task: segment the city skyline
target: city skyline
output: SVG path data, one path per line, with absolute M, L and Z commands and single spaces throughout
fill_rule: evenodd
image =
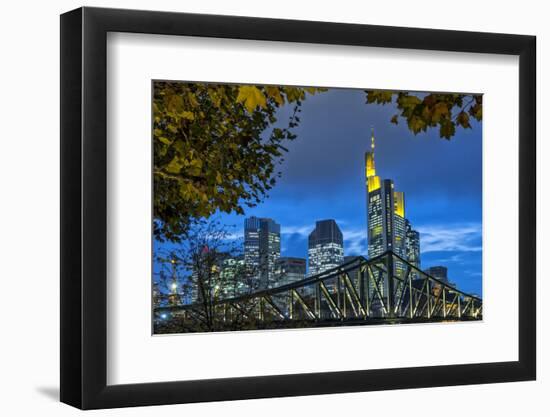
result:
M 156 121 L 157 164 L 156 188 L 153 282 L 158 325 L 162 332 L 186 329 L 245 329 L 284 326 L 313 326 L 350 323 L 373 324 L 398 317 L 406 321 L 455 319 L 478 320 L 482 316 L 481 243 L 482 205 L 482 149 L 480 117 L 463 124 L 465 108 L 469 105 L 481 106 L 481 95 L 462 102 L 460 94 L 409 92 L 377 92 L 373 90 L 171 83 L 165 82 L 156 91 L 157 108 L 168 108 Z M 197 102 L 188 102 L 189 111 L 182 113 L 170 111 L 173 93 L 202 100 L 205 112 L 196 113 Z M 418 123 L 434 127 L 442 117 L 441 129 L 418 129 Z M 462 118 L 455 132 L 455 105 Z M 180 135 L 180 129 L 195 129 Z M 378 105 L 367 105 L 380 98 Z
M 304 110 L 308 115 L 298 129 L 298 139 L 288 144 L 289 151 L 281 167 L 282 176 L 268 198 L 256 207 L 248 209 L 244 215 L 220 214 L 220 219 L 225 223 L 236 226 L 237 235 L 241 236 L 242 219 L 247 216 L 274 217 L 281 226 L 281 256 L 302 257 L 307 259 L 307 238 L 314 228 L 315 220 L 334 219 L 340 227 L 344 236 L 345 255 L 366 255 L 368 251 L 365 196 L 364 153 L 370 146 L 371 125 L 376 131 L 377 165 L 384 178 L 391 178 L 407 196 L 407 211 L 421 237 L 422 268 L 437 265 L 447 265 L 449 274 L 464 290 L 482 295 L 481 231 L 482 212 L 481 191 L 481 125 L 472 123 L 472 129 L 457 131 L 456 137 L 449 141 L 441 140 L 435 131 L 415 136 L 403 125 L 394 125 L 389 123 L 393 109 L 382 106 L 362 106 L 362 92 L 353 90 L 332 90 L 304 105 Z M 330 207 L 323 206 L 324 192 L 330 192 L 332 199 Z M 322 114 L 334 110 L 339 118 L 326 120 Z M 344 113 L 337 111 L 343 107 L 351 110 Z M 319 148 L 310 148 L 315 142 Z M 284 107 L 280 113 L 289 112 Z
M 366 199 L 367 237 L 367 253 L 345 253 L 344 236 L 335 219 L 316 220 L 313 230 L 309 233 L 306 257 L 281 257 L 281 225 L 272 218 L 245 217 L 243 230 L 244 240 L 243 264 L 257 273 L 258 289 L 272 288 L 301 280 L 337 267 L 345 263 L 344 258 L 361 256 L 367 259 L 371 259 L 390 250 L 421 270 L 421 240 L 420 233 L 414 229 L 410 220 L 406 216 L 406 200 L 404 191 L 399 191 L 392 180 L 380 176 L 376 169 L 374 128 L 371 126 L 370 147 L 365 153 L 364 164 Z M 447 267 L 443 265 L 432 265 L 423 270 L 436 278 L 448 283 Z M 397 275 L 403 276 L 406 268 L 399 260 L 395 266 Z M 289 265 L 287 260 L 293 260 L 294 266 Z M 412 278 L 417 278 L 418 274 L 414 272 Z

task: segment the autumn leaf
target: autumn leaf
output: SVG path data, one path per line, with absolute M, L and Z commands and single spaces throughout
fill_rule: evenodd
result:
M 455 125 L 452 121 L 451 121 L 447 119 L 440 124 L 440 137 L 444 138 L 449 139 L 454 135 L 456 130 Z
M 201 159 L 192 159 L 189 164 L 187 170 L 187 172 L 191 175 L 196 176 L 200 174 L 202 169 L 203 163 Z
M 470 121 L 469 123 L 470 118 L 466 112 L 462 111 L 457 115 L 456 122 L 464 128 L 471 128 Z
M 187 111 L 182 111 L 180 114 L 182 118 L 189 120 L 194 120 L 195 118 L 195 116 L 193 112 Z
M 211 89 L 208 90 L 208 95 L 209 95 L 212 102 L 215 107 L 219 108 L 221 104 L 221 98 L 219 94 L 215 90 Z
M 449 115 L 449 110 L 447 104 L 443 102 L 437 102 L 439 103 L 435 104 L 433 112 L 431 118 L 432 122 L 437 123 L 441 120 L 442 117 L 445 117 Z
M 408 125 L 410 130 L 415 134 L 419 133 L 421 130 L 425 130 L 426 124 L 426 123 L 422 118 L 417 116 L 412 116 L 408 121 Z
M 414 107 L 420 104 L 421 100 L 417 97 L 412 95 L 403 95 L 398 98 L 398 103 L 401 107 L 406 108 Z
M 476 103 L 476 104 L 470 107 L 469 112 L 476 120 L 480 121 L 482 118 L 482 107 L 481 103 Z
M 165 144 L 165 145 L 169 145 L 173 142 L 171 140 L 165 137 L 161 137 L 163 136 L 159 137 L 158 136 L 158 140 Z
M 297 137 L 291 131 L 300 121 L 298 114 L 302 99 L 306 98 L 305 87 L 266 86 L 158 81 L 154 83 L 152 108 L 153 112 L 154 181 L 153 230 L 156 239 L 180 242 L 197 219 L 212 216 L 216 211 L 244 213 L 244 207 L 253 207 L 263 200 L 280 176 L 277 168 L 286 149 L 281 143 Z M 274 125 L 278 119 L 277 109 L 288 101 L 294 103 L 292 107 L 294 114 L 289 117 L 287 127 Z M 270 129 L 274 129 L 266 142 L 264 134 Z
M 482 121 L 482 95 L 472 95 L 457 93 L 432 93 L 424 95 L 420 93 L 413 93 L 393 91 L 365 90 L 367 103 L 382 104 L 393 95 L 397 95 L 396 107 L 400 112 L 390 119 L 391 124 L 398 124 L 399 118 L 403 118 L 407 123 L 409 130 L 415 134 L 439 126 L 440 137 L 450 139 L 456 132 L 456 127 L 471 128 L 471 122 L 472 118 L 478 121 Z M 456 108 L 458 114 L 453 122 L 451 116 Z
M 281 94 L 278 87 L 272 86 L 267 86 L 265 89 L 268 96 L 274 99 L 277 104 L 282 105 L 284 104 L 284 99 Z
M 253 86 L 244 85 L 239 87 L 239 93 L 237 97 L 236 101 L 240 103 L 244 103 L 247 110 L 251 113 L 259 106 L 262 108 L 266 108 L 266 99 L 264 95 L 257 87 Z
M 183 164 L 180 160 L 180 158 L 176 156 L 167 164 L 165 170 L 170 173 L 174 173 L 175 174 L 180 172 L 180 171 L 183 166 Z
M 172 94 L 167 96 L 167 104 L 166 106 L 168 110 L 174 113 L 178 113 L 179 112 L 183 109 L 184 104 L 183 103 L 183 98 L 178 95 Z
M 287 98 L 289 102 L 296 102 L 305 98 L 305 94 L 303 90 L 297 87 L 286 87 L 285 90 Z
M 368 90 L 366 91 L 367 95 L 367 103 L 373 103 L 384 104 L 389 103 L 393 100 L 392 99 L 394 92 L 390 91 L 378 90 Z

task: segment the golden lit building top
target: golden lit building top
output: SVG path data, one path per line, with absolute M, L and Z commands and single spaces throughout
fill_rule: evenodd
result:
M 365 157 L 366 174 L 366 178 L 368 178 L 376 175 L 374 159 L 374 153 L 370 152 L 366 152 Z
M 405 210 L 404 193 L 399 191 L 394 191 L 394 208 L 395 214 L 396 214 L 402 217 L 405 217 Z
M 365 167 L 366 183 L 369 192 L 374 191 L 380 188 L 380 178 L 376 174 L 374 155 L 375 143 L 374 131 L 371 127 L 371 151 L 365 153 Z

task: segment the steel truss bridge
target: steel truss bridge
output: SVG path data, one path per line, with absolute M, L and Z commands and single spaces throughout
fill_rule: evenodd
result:
M 197 331 L 209 316 L 218 323 L 218 330 L 235 330 L 234 322 L 254 324 L 245 328 L 283 328 L 365 324 L 412 323 L 424 322 L 478 320 L 482 319 L 482 300 L 476 296 L 468 294 L 424 272 L 389 250 L 378 257 L 367 260 L 361 257 L 319 274 L 294 283 L 212 302 L 208 313 L 202 303 L 154 308 L 156 317 L 168 312 L 171 317 L 177 318 L 180 324 L 189 331 Z

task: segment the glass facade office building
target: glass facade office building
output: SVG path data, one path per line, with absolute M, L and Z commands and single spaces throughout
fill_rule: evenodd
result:
M 306 274 L 306 259 L 294 257 L 281 257 L 275 261 L 275 280 L 274 285 L 276 287 L 289 284 L 303 280 Z
M 421 265 L 420 260 L 420 235 L 418 231 L 412 229 L 411 223 L 407 219 L 406 224 L 406 257 L 410 263 L 420 269 Z
M 245 219 L 244 226 L 244 261 L 247 268 L 257 277 L 258 283 L 257 287 L 261 289 L 272 286 L 272 282 L 275 278 L 274 270 L 275 266 L 275 262 L 280 256 L 280 225 L 270 218 L 260 218 L 254 216 Z
M 392 252 L 416 266 L 420 267 L 420 242 L 419 233 L 412 229 L 411 223 L 405 218 L 405 198 L 404 193 L 395 189 L 394 182 L 390 179 L 381 180 L 376 172 L 374 151 L 375 147 L 374 132 L 371 132 L 371 149 L 365 153 L 365 176 L 367 192 L 368 253 L 368 257 L 371 259 L 388 251 Z M 404 276 L 405 267 L 402 262 L 396 261 L 394 273 L 398 276 Z
M 308 238 L 308 275 L 315 275 L 343 264 L 344 257 L 343 234 L 334 220 L 330 219 L 316 222 L 316 227 L 310 234 Z

